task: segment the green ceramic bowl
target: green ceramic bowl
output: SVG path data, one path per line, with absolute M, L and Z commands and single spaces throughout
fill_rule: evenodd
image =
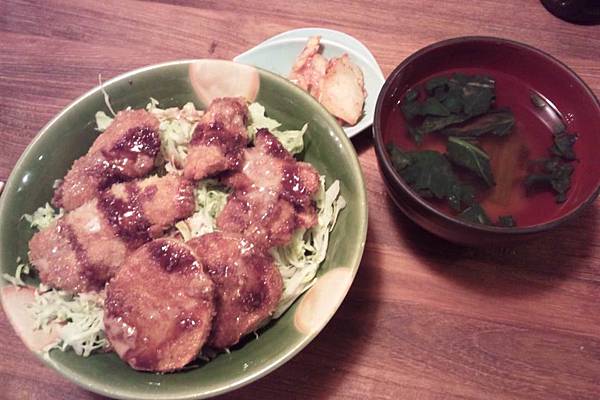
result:
M 308 122 L 304 158 L 327 176 L 328 184 L 335 179 L 340 179 L 342 194 L 348 201 L 331 236 L 327 257 L 320 270 L 317 283 L 294 304 L 284 315 L 261 330 L 258 338 L 249 340 L 244 345 L 197 368 L 164 375 L 139 372 L 130 368 L 113 353 L 94 355 L 84 359 L 69 351 L 35 352 L 50 366 L 77 384 L 91 391 L 115 398 L 130 399 L 186 399 L 205 398 L 233 390 L 264 376 L 290 359 L 309 343 L 322 329 L 334 314 L 345 296 L 356 274 L 363 251 L 367 229 L 367 211 L 365 186 L 355 151 L 337 122 L 310 96 L 283 78 L 265 71 L 217 60 L 194 60 L 173 62 L 142 68 L 105 82 L 104 87 L 115 110 L 144 107 L 151 97 L 158 99 L 162 107 L 180 106 L 191 100 L 202 109 L 213 96 L 243 94 L 264 104 L 268 115 L 282 122 L 285 128 L 297 128 Z M 95 88 L 72 103 L 43 128 L 18 161 L 6 185 L 0 201 L 0 268 L 2 273 L 14 274 L 17 256 L 26 259 L 28 241 L 32 235 L 27 223 L 19 218 L 22 214 L 31 212 L 51 199 L 53 181 L 64 176 L 73 161 L 85 153 L 96 136 L 94 113 L 99 110 L 108 111 L 100 88 Z M 6 296 L 8 285 L 2 282 L 3 305 L 17 332 L 23 337 L 23 326 L 19 326 Z

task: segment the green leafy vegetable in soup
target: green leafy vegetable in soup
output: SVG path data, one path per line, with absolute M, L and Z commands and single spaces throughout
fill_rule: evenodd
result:
M 497 226 L 506 227 L 514 227 L 516 226 L 516 222 L 514 218 L 510 215 L 506 215 L 504 216 L 500 216 L 498 219 Z
M 468 222 L 503 227 L 516 227 L 516 219 L 509 213 L 497 215 L 510 200 L 510 192 L 515 187 L 514 180 L 523 177 L 530 152 L 518 138 L 513 140 L 517 122 L 512 111 L 508 108 L 496 107 L 496 80 L 490 76 L 455 73 L 451 75 L 434 77 L 408 90 L 399 103 L 408 135 L 416 145 L 416 149 L 402 148 L 390 143 L 387 148 L 394 167 L 409 186 L 421 196 L 435 202 L 441 200 L 449 205 L 450 213 Z M 552 132 L 552 143 L 548 150 L 548 157 L 530 163 L 529 174 L 523 179 L 527 194 L 542 190 L 553 190 L 557 204 L 566 201 L 575 167 L 577 134 L 568 132 L 564 123 L 555 121 Z M 546 108 L 554 106 L 541 95 L 531 91 L 530 98 L 534 112 L 545 112 Z M 490 217 L 485 208 L 494 203 L 494 220 Z M 445 144 L 446 153 L 439 152 L 440 144 Z M 500 170 L 504 164 L 509 165 L 507 170 Z
M 490 76 L 455 73 L 451 75 L 433 77 L 421 84 L 409 89 L 399 103 L 408 135 L 416 145 L 416 149 L 402 148 L 390 143 L 387 148 L 394 167 L 409 186 L 421 196 L 434 202 L 442 200 L 441 207 L 448 203 L 450 213 L 468 222 L 503 227 L 514 227 L 518 223 L 510 213 L 498 215 L 498 211 L 511 201 L 510 191 L 515 187 L 514 180 L 524 176 L 529 151 L 520 140 L 510 136 L 515 130 L 517 122 L 512 111 L 508 108 L 496 107 L 496 80 Z M 557 204 L 566 201 L 575 167 L 577 134 L 568 132 L 563 121 L 553 121 L 552 134 L 552 143 L 545 158 L 529 163 L 529 173 L 523 180 L 526 190 L 520 190 L 528 195 L 541 190 L 550 190 L 554 192 Z M 533 91 L 529 94 L 533 112 L 546 112 L 549 107 L 556 113 L 552 104 L 543 96 Z M 496 221 L 491 218 L 482 204 L 487 208 L 493 202 Z M 446 153 L 439 152 L 441 140 L 445 145 Z M 508 169 L 498 170 L 508 163 Z
M 468 205 L 473 202 L 474 194 L 473 188 L 462 183 L 455 174 L 448 159 L 443 154 L 433 150 L 415 151 L 405 151 L 394 145 L 389 145 L 388 150 L 395 168 L 405 181 L 420 195 L 427 198 L 433 197 L 439 199 L 447 200 L 449 205 L 456 211 L 460 211 L 464 205 Z
M 571 185 L 571 175 L 573 174 L 574 168 L 572 164 L 564 161 L 559 158 L 537 160 L 534 164 L 534 171 L 525 179 L 525 185 L 530 192 L 537 188 L 550 188 L 556 193 L 555 197 L 556 203 L 563 203 L 566 199 L 566 193 L 569 189 Z
M 563 131 L 557 133 L 553 135 L 553 144 L 549 151 L 554 155 L 561 158 L 567 161 L 572 161 L 576 159 L 576 156 L 573 147 L 577 140 L 577 135 Z
M 531 164 L 530 173 L 526 178 L 524 183 L 529 194 L 538 189 L 552 189 L 555 193 L 555 199 L 556 203 L 562 203 L 566 201 L 566 194 L 571 186 L 571 178 L 575 169 L 573 163 L 576 159 L 574 147 L 577 140 L 577 134 L 567 132 L 563 124 L 563 129 L 557 132 L 553 133 L 553 144 L 548 150 L 550 158 L 538 160 Z
M 482 136 L 488 134 L 499 136 L 504 136 L 509 134 L 512 130 L 515 124 L 514 116 L 511 111 L 501 110 L 493 110 L 488 113 L 475 118 L 465 123 L 444 128 L 441 133 L 448 136 L 463 137 L 467 137 L 469 138 Z
M 486 225 L 492 225 L 491 220 L 482 207 L 478 204 L 473 204 L 458 215 L 459 218 L 468 222 L 481 224 Z
M 488 112 L 492 106 L 495 98 L 495 80 L 485 76 L 469 76 L 462 74 L 455 74 L 450 77 L 441 76 L 430 79 L 425 85 L 425 97 L 424 101 L 419 101 L 419 91 L 414 89 L 408 91 L 401 104 L 401 109 L 405 117 L 410 123 L 409 131 L 418 144 L 423 140 L 424 135 L 464 122 Z M 489 122 L 480 125 L 485 126 L 484 132 L 479 134 L 495 131 L 506 133 L 513 127 L 500 129 L 496 126 L 490 126 Z M 458 136 L 455 132 L 449 134 Z
M 490 187 L 495 184 L 490 163 L 490 158 L 485 152 L 485 151 L 472 142 L 454 137 L 449 137 L 447 144 L 447 152 L 449 160 L 457 165 L 465 168 L 477 175 L 479 177 Z

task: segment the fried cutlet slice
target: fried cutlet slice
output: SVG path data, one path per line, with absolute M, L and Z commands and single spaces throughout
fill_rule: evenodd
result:
M 192 183 L 175 174 L 162 177 L 151 177 L 144 180 L 117 184 L 101 193 L 98 198 L 91 200 L 35 234 L 29 243 L 29 259 L 38 271 L 42 282 L 50 286 L 74 292 L 82 292 L 102 289 L 104 285 L 119 269 L 123 262 L 133 250 L 161 234 L 175 222 L 191 215 L 195 208 Z
M 70 211 L 97 197 L 100 192 L 114 183 L 126 181 L 147 175 L 154 167 L 154 161 L 160 149 L 160 140 L 158 132 L 159 121 L 145 110 L 126 110 L 118 113 L 110 125 L 95 141 L 87 154 L 76 160 L 54 194 L 52 202 L 54 206 Z
M 190 179 L 197 180 L 213 176 L 222 172 L 237 168 L 240 163 L 243 150 L 247 146 L 248 138 L 246 127 L 248 116 L 248 110 L 245 100 L 241 98 L 220 98 L 212 101 L 194 132 L 188 148 L 188 153 L 184 163 L 184 176 Z
M 224 183 L 232 187 L 234 191 L 217 220 L 218 227 L 224 231 L 242 233 L 258 245 L 269 247 L 286 244 L 296 229 L 313 227 L 317 221 L 316 207 L 313 198 L 320 187 L 319 174 L 310 164 L 297 161 L 285 149 L 275 137 L 264 128 L 257 132 L 254 147 L 245 150 L 244 161 L 241 170 L 233 173 L 223 179 Z
M 174 239 L 157 239 L 142 246 L 129 256 L 123 266 L 107 286 L 105 305 L 104 324 L 106 335 L 116 353 L 134 369 L 146 371 L 163 372 L 173 371 L 183 367 L 197 356 L 210 333 L 214 312 L 214 285 L 188 246 Z
M 215 284 L 215 309 L 216 313 L 211 334 L 207 342 L 208 346 L 218 349 L 227 348 L 234 345 L 245 335 L 257 329 L 273 314 L 281 297 L 283 288 L 282 278 L 271 257 L 261 249 L 255 246 L 247 239 L 238 234 L 231 233 L 215 232 L 192 239 L 186 243 L 192 248 L 208 274 Z
M 295 230 L 300 227 L 299 221 L 292 205 L 287 201 L 265 196 L 259 192 L 252 192 L 244 194 L 233 193 L 217 219 L 218 229 L 225 232 L 234 232 L 242 234 L 247 237 L 258 246 L 265 248 L 284 245 L 290 241 Z
M 192 182 L 177 174 L 168 174 L 162 177 L 154 176 L 142 180 L 113 185 L 110 189 L 102 193 L 98 200 L 99 208 L 112 227 L 116 235 L 122 240 L 128 243 L 130 247 L 137 247 L 153 238 L 160 236 L 163 232 L 177 221 L 189 217 L 195 211 L 194 188 Z

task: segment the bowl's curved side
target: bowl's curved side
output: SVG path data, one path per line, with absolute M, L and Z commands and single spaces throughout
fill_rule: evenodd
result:
M 330 248 L 317 281 L 333 272 L 344 270 L 343 285 L 337 287 L 336 296 L 323 304 L 327 309 L 319 320 L 308 326 L 297 324 L 295 316 L 304 298 L 318 296 L 318 291 L 306 293 L 280 318 L 261 331 L 260 336 L 200 367 L 175 374 L 159 375 L 133 371 L 113 354 L 100 354 L 84 359 L 71 352 L 53 351 L 41 356 L 43 361 L 74 382 L 86 389 L 110 397 L 128 399 L 186 399 L 211 397 L 243 386 L 267 374 L 293 357 L 315 337 L 334 314 L 347 292 L 360 264 L 367 233 L 367 208 L 365 184 L 356 154 L 350 142 L 336 122 L 312 97 L 283 78 L 262 70 L 257 100 L 265 105 L 270 116 L 281 121 L 286 128 L 299 127 L 309 121 L 304 158 L 327 176 L 328 185 L 334 179 L 340 179 L 343 195 L 348 199 L 348 206 L 342 213 L 330 238 Z M 74 159 L 86 152 L 94 139 L 94 115 L 97 110 L 106 110 L 102 91 L 97 87 L 76 100 L 43 128 L 18 161 L 8 181 L 0 202 L 0 270 L 14 274 L 14 262 L 17 256 L 25 258 L 31 231 L 20 218 L 23 213 L 32 211 L 51 197 L 53 180 L 62 177 Z M 129 106 L 142 107 L 153 97 L 161 100 L 161 106 L 179 106 L 190 100 L 202 106 L 191 84 L 188 73 L 190 65 L 199 60 L 186 60 L 146 67 L 114 78 L 103 85 L 116 111 Z M 60 157 L 60 149 L 64 149 L 68 157 Z

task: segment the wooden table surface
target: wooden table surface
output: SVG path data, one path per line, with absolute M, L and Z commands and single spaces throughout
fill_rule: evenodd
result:
M 365 253 L 356 281 L 339 311 L 321 334 L 295 358 L 269 376 L 223 398 L 228 399 L 414 399 L 596 399 L 600 398 L 600 235 L 600 204 L 599 200 L 577 220 L 539 240 L 508 249 L 470 249 L 453 246 L 425 232 L 400 215 L 387 196 L 377 168 L 370 131 L 354 139 L 367 183 L 370 225 Z M 99 72 L 105 79 L 141 66 L 177 59 L 214 57 L 229 59 L 272 35 L 297 27 L 318 26 L 344 31 L 360 39 L 371 49 L 386 75 L 409 54 L 430 43 L 450 37 L 475 34 L 505 37 L 528 43 L 554 55 L 570 66 L 600 95 L 600 26 L 575 26 L 554 18 L 536 0 L 480 1 L 449 0 L 365 1 L 193 1 L 24 1 L 0 0 L 0 179 L 5 180 L 22 151 L 39 129 L 52 117 L 76 97 L 96 85 Z M 24 348 L 4 316 L 0 314 L 0 399 L 99 399 L 49 370 Z

